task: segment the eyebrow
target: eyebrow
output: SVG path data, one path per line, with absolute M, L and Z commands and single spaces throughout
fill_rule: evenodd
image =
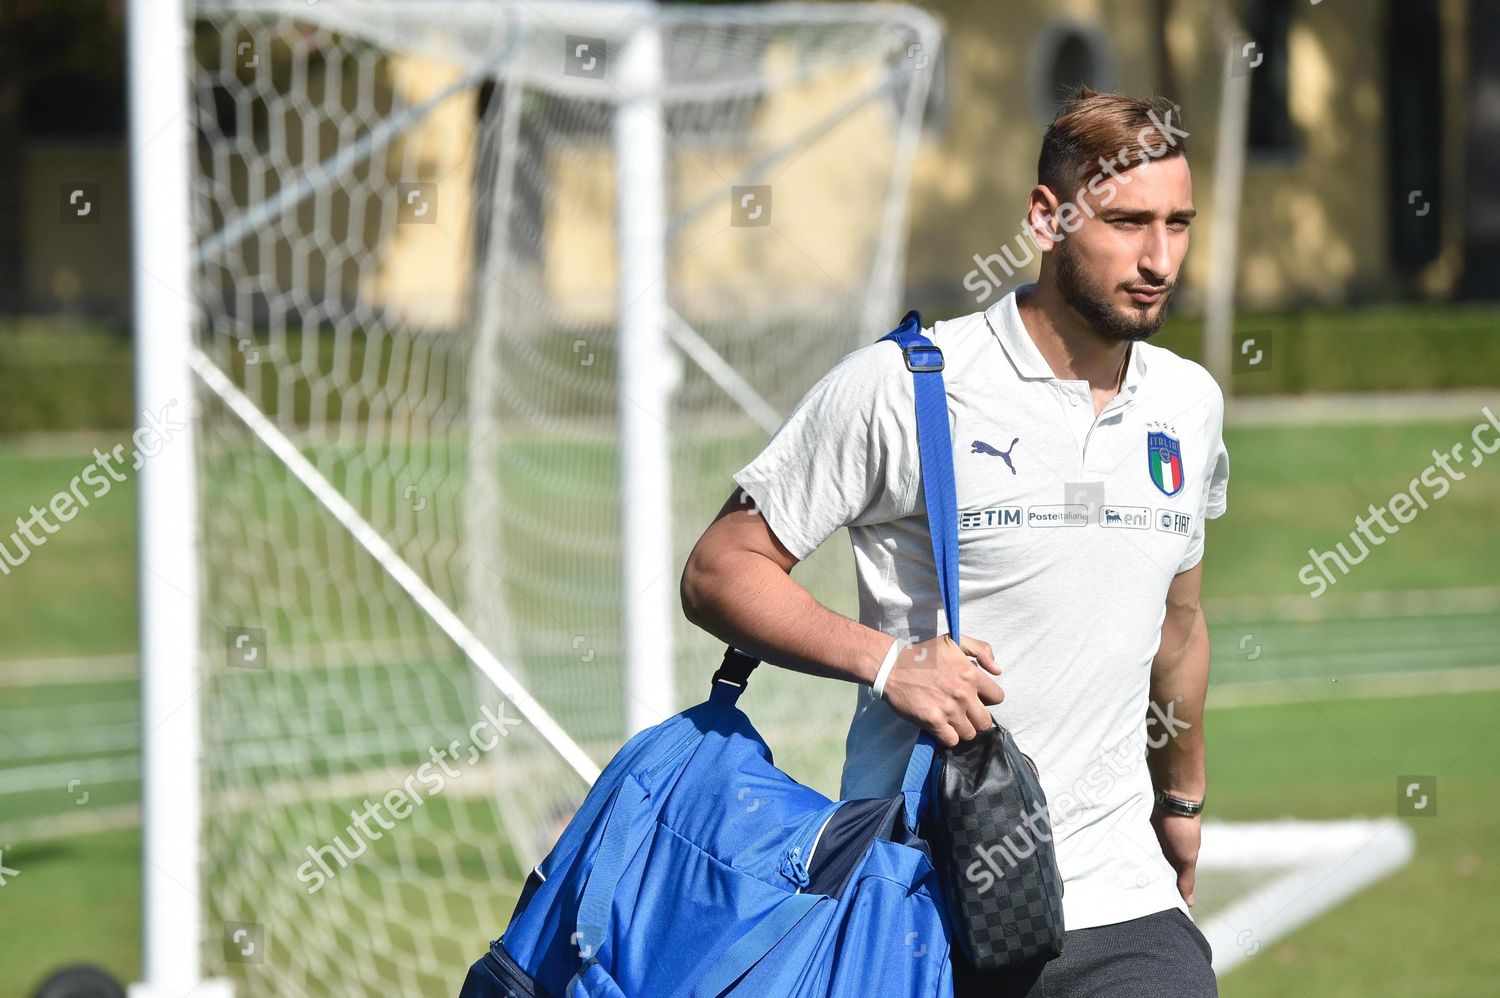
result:
M 1098 213 L 1108 219 L 1129 219 L 1146 220 L 1155 217 L 1155 212 L 1148 209 L 1107 208 Z M 1171 219 L 1194 219 L 1198 213 L 1196 208 L 1186 208 L 1171 212 L 1167 217 Z

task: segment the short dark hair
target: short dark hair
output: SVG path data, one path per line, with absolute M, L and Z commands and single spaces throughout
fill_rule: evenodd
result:
M 1038 183 L 1049 187 L 1062 200 L 1068 200 L 1101 169 L 1101 163 L 1120 156 L 1122 170 L 1152 159 L 1164 159 L 1185 154 L 1187 148 L 1181 131 L 1162 133 L 1162 127 L 1171 122 L 1174 115 L 1180 120 L 1180 108 L 1164 97 L 1141 99 L 1080 86 L 1068 95 L 1044 134 L 1038 162 Z

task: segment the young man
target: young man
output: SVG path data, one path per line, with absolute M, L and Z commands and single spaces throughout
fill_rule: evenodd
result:
M 1064 885 L 1065 946 L 1062 956 L 1044 965 L 982 979 L 957 967 L 959 995 L 1200 996 L 1217 994 L 1208 944 L 1189 918 L 1206 785 L 1202 723 L 1210 650 L 1199 599 L 1205 521 L 1224 512 L 1229 462 L 1221 439 L 1222 393 L 1204 369 L 1146 341 L 1161 325 L 1187 249 L 1193 201 L 1182 130 L 1171 105 L 1082 90 L 1062 108 L 1044 138 L 1026 221 L 1042 254 L 1039 278 L 973 315 L 936 324 L 926 335 L 942 350 L 959 507 L 960 595 L 966 632 L 957 645 L 948 636 L 928 539 L 914 419 L 913 378 L 894 344 L 877 342 L 849 353 L 805 395 L 757 458 L 733 476 L 739 487 L 694 548 L 681 581 L 684 610 L 695 624 L 772 664 L 859 684 L 839 796 L 846 798 L 894 795 L 919 728 L 950 746 L 1002 722 L 1039 767 Z M 860 621 L 821 607 L 788 573 L 842 525 L 850 529 L 859 583 Z

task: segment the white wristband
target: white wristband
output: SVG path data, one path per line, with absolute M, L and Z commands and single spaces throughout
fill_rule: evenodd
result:
M 888 649 L 873 681 L 872 688 L 875 698 L 883 700 L 883 692 L 888 677 L 905 643 L 899 638 L 895 638 Z

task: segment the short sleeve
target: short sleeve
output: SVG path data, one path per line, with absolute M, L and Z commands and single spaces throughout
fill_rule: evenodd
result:
M 819 379 L 790 412 L 759 455 L 731 477 L 753 500 L 778 540 L 799 560 L 807 558 L 842 526 L 890 521 L 910 514 L 917 475 L 916 436 L 914 426 L 914 391 L 899 350 L 889 342 L 876 342 L 851 352 Z
M 1229 457 L 1223 439 L 1223 394 L 1216 390 L 1214 394 L 1214 403 L 1203 438 L 1208 444 L 1211 454 L 1206 463 L 1200 491 L 1201 501 L 1195 518 L 1189 545 L 1178 570 L 1179 574 L 1194 567 L 1202 559 L 1205 542 L 1206 520 L 1222 516 L 1227 508 L 1227 485 L 1229 477 Z

